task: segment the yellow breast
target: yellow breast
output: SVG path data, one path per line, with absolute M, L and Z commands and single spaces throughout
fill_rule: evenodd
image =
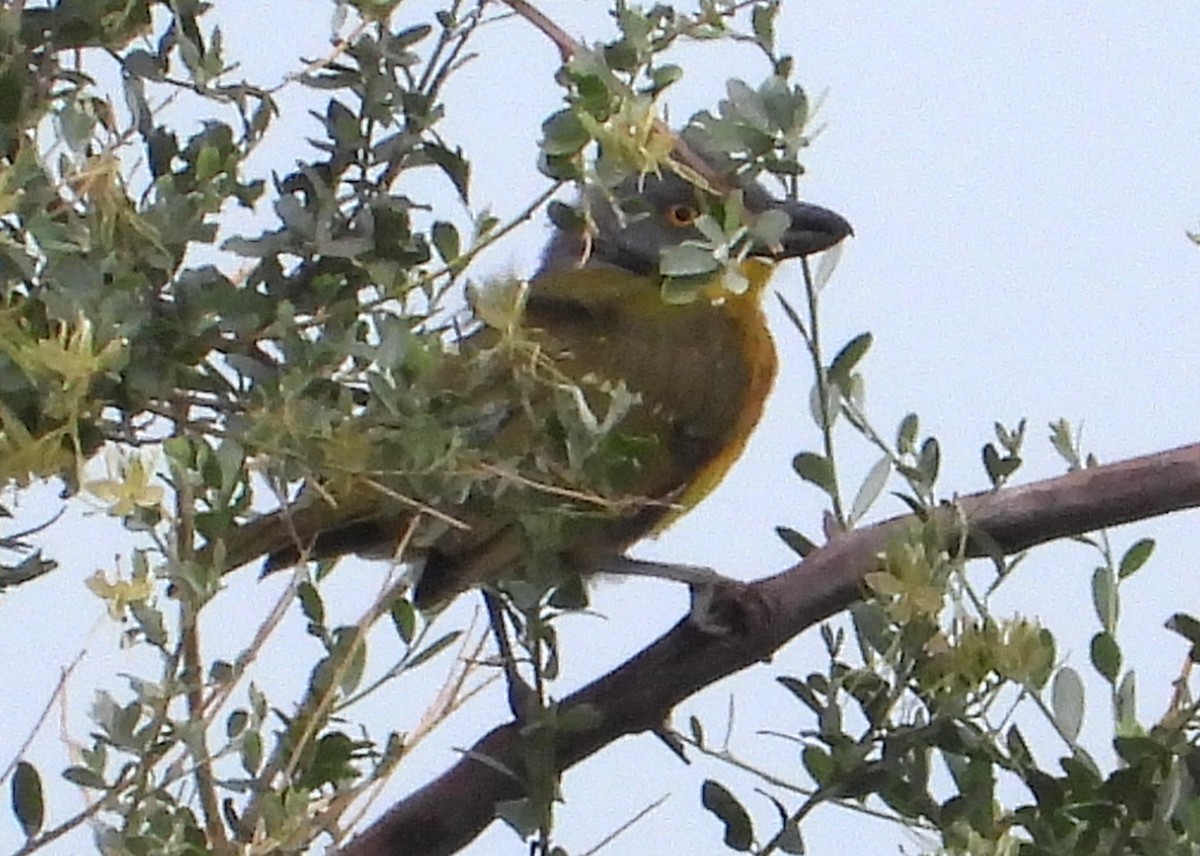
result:
M 644 462 L 633 490 L 644 497 L 669 500 L 676 510 L 656 515 L 653 528 L 658 530 L 710 493 L 739 457 L 759 420 L 776 372 L 776 354 L 760 303 L 774 265 L 752 259 L 743 267 L 750 284 L 745 292 L 735 295 L 713 285 L 688 304 L 664 303 L 658 279 L 612 269 L 576 270 L 539 279 L 531 289 L 526 309 L 526 325 L 537 330 L 563 371 L 574 378 L 593 376 L 624 381 L 642 400 L 623 422 L 620 430 L 657 438 L 661 449 L 656 459 Z

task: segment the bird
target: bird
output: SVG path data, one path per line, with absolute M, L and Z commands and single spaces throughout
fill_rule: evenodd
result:
M 774 197 L 760 182 L 721 175 L 723 186 L 707 186 L 685 171 L 664 169 L 627 178 L 614 188 L 585 189 L 578 217 L 556 224 L 534 276 L 480 291 L 475 307 L 480 329 L 464 336 L 449 364 L 445 387 L 461 387 L 472 358 L 489 357 L 496 377 L 471 385 L 465 433 L 499 463 L 487 490 L 469 491 L 456 502 L 409 497 L 400 503 L 365 488 L 337 498 L 312 490 L 285 508 L 250 520 L 222 536 L 222 562 L 226 571 L 266 556 L 265 570 L 355 553 L 370 558 L 391 557 L 403 543 L 402 560 L 421 568 L 411 599 L 420 609 L 438 609 L 469 588 L 526 581 L 539 591 L 631 565 L 624 555 L 633 544 L 660 531 L 710 493 L 740 456 L 761 416 L 776 373 L 777 357 L 762 305 L 769 279 L 778 263 L 829 249 L 854 232 L 847 219 L 812 203 Z M 770 213 L 783 224 L 770 241 L 750 241 L 733 288 L 723 285 L 718 265 L 683 278 L 685 294 L 671 298 L 662 272 L 672 251 L 705 242 L 703 216 L 728 207 L 733 195 L 749 225 Z M 574 467 L 571 434 L 576 419 L 591 427 L 615 413 L 614 427 L 593 432 L 616 450 Z M 535 484 L 512 462 L 532 462 L 539 473 L 574 473 L 552 485 Z M 726 165 L 701 150 L 700 155 L 718 175 Z M 518 471 L 505 483 L 505 465 Z

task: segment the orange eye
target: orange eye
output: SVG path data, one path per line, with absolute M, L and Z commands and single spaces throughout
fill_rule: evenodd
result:
M 699 216 L 699 212 L 696 207 L 685 203 L 678 203 L 669 207 L 666 212 L 666 218 L 672 225 L 680 227 L 691 225 Z

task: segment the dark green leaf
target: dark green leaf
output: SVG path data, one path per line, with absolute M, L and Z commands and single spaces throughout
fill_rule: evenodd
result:
M 568 156 L 576 154 L 590 141 L 590 136 L 574 111 L 564 109 L 552 115 L 543 122 L 542 127 L 543 136 L 540 145 L 543 152 L 549 156 Z
M 96 773 L 86 767 L 78 766 L 72 766 L 63 771 L 63 778 L 72 783 L 83 787 L 95 789 L 102 789 L 106 786 L 104 780 Z
M 1115 683 L 1121 667 L 1122 657 L 1119 645 L 1116 640 L 1110 633 L 1101 632 L 1094 635 L 1091 641 L 1090 651 L 1092 664 L 1102 676 L 1111 683 Z
M 1189 653 L 1189 658 L 1194 662 L 1200 662 L 1200 621 L 1185 613 L 1176 613 L 1164 624 L 1168 629 L 1179 634 L 1189 641 L 1192 646 Z
M 312 583 L 305 581 L 300 584 L 297 589 L 297 596 L 300 602 L 303 614 L 310 623 L 309 632 L 313 635 L 322 636 L 325 620 L 325 613 L 323 601 L 317 589 Z
M 393 623 L 400 638 L 406 645 L 410 645 L 414 637 L 416 622 L 416 611 L 410 601 L 403 597 L 398 597 L 392 602 L 390 613 Z
M 11 783 L 11 798 L 13 810 L 25 836 L 30 839 L 41 831 L 44 821 L 44 795 L 40 777 L 35 767 L 27 762 L 19 761 L 14 769 Z
M 796 455 L 793 461 L 793 467 L 795 471 L 802 479 L 819 487 L 828 494 L 833 495 L 836 491 L 834 471 L 832 463 L 824 456 L 809 452 L 803 452 Z
M 1155 547 L 1155 541 L 1150 538 L 1144 538 L 1137 541 L 1126 550 L 1119 563 L 1119 579 L 1125 579 L 1141 568 L 1151 556 Z
M 835 357 L 830 366 L 828 373 L 829 378 L 843 388 L 849 388 L 851 373 L 868 351 L 873 341 L 873 336 L 869 332 L 858 335 L 845 345 Z
M 998 486 L 1020 467 L 1021 459 L 1015 455 L 1001 456 L 994 445 L 989 442 L 982 448 L 982 457 L 987 475 L 993 486 Z
M 817 546 L 809 539 L 801 533 L 795 530 L 785 526 L 776 526 L 776 532 L 786 545 L 794 551 L 800 558 L 804 558 L 817 549 Z
M 826 705 L 820 700 L 815 692 L 808 683 L 790 676 L 780 676 L 775 679 L 791 692 L 807 706 L 819 715 L 824 712 Z
M 419 24 L 407 28 L 392 35 L 388 42 L 388 49 L 394 51 L 401 51 L 414 45 L 428 36 L 433 28 L 427 24 Z
M 337 629 L 334 644 L 339 671 L 338 676 L 338 687 L 344 695 L 350 695 L 359 684 L 366 667 L 367 653 L 367 642 L 355 626 L 345 626 Z
M 922 475 L 922 483 L 927 486 L 931 486 L 936 482 L 940 469 L 940 446 L 936 438 L 930 437 L 922 445 L 917 464 L 917 468 Z
M 263 756 L 263 746 L 261 734 L 256 731 L 250 731 L 245 734 L 241 744 L 240 759 L 243 769 L 251 775 L 256 775 L 261 767 Z
M 741 852 L 749 851 L 753 843 L 753 829 L 749 815 L 739 801 L 723 786 L 712 780 L 706 780 L 702 787 L 702 805 L 711 812 L 723 823 L 725 828 L 723 840 L 729 848 Z
M 1092 594 L 1094 609 L 1103 630 L 1109 633 L 1115 632 L 1119 610 L 1119 597 L 1115 580 L 1112 571 L 1106 567 L 1097 567 L 1093 573 L 1092 584 Z
M 226 735 L 231 738 L 235 738 L 243 732 L 249 723 L 249 715 L 247 711 L 239 708 L 230 713 L 227 719 L 226 728 Z
M 836 773 L 834 762 L 828 753 L 814 745 L 809 745 L 802 751 L 802 761 L 806 770 L 820 788 L 832 784 Z
M 459 233 L 453 224 L 443 221 L 435 221 L 431 229 L 431 235 L 432 243 L 444 262 L 448 264 L 459 258 L 461 250 Z
M 1137 727 L 1136 704 L 1136 673 L 1131 669 L 1124 674 L 1118 686 L 1114 699 L 1114 717 L 1119 732 L 1130 733 Z
M 461 635 L 462 631 L 453 631 L 444 635 L 429 645 L 409 660 L 405 665 L 408 669 L 415 668 L 438 654 L 447 647 L 455 642 Z
M 651 85 L 645 93 L 653 96 L 660 93 L 683 76 L 683 69 L 677 65 L 671 64 L 665 64 L 654 68 L 650 73 Z
M 915 441 L 919 428 L 919 417 L 914 413 L 908 413 L 901 421 L 897 429 L 896 439 L 897 451 L 901 454 L 907 454 L 915 450 Z

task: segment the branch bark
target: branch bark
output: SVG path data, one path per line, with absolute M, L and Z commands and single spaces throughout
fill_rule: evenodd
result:
M 875 568 L 877 554 L 915 519 L 901 516 L 840 536 L 792 568 L 756 582 L 736 595 L 747 621 L 727 636 L 704 634 L 685 619 L 618 668 L 560 702 L 564 709 L 584 703 L 598 712 L 600 724 L 593 730 L 559 735 L 557 766 L 563 772 L 621 737 L 658 728 L 679 702 L 715 681 L 772 656 L 775 651 L 804 630 L 842 610 L 860 598 L 862 576 Z M 969 496 L 939 510 L 948 547 L 960 542 L 960 521 L 965 517 L 971 532 L 987 535 L 968 542 L 968 554 L 977 557 L 997 548 L 1007 555 L 1050 541 L 1200 505 L 1200 444 L 1084 470 L 1031 484 Z M 511 722 L 489 731 L 451 769 L 399 802 L 340 851 L 341 856 L 449 855 L 464 847 L 492 822 L 498 802 L 522 797 L 521 782 L 476 759 L 485 755 L 511 771 L 521 769 L 520 723 Z

